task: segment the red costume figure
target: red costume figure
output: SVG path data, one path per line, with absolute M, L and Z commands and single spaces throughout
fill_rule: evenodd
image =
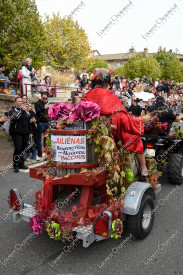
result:
M 97 88 L 95 89 L 91 89 L 81 100 L 87 101 L 91 101 L 97 103 L 100 107 L 101 115 L 105 115 L 111 117 L 112 123 L 117 126 L 117 128 L 114 133 L 115 138 L 121 140 L 122 144 L 126 151 L 138 153 L 143 153 L 143 144 L 140 135 L 144 135 L 144 121 L 143 117 L 134 117 L 130 116 L 123 106 L 121 102 L 117 96 L 111 91 L 101 88 Z
M 109 116 L 111 120 L 111 123 L 117 126 L 117 128 L 114 132 L 115 138 L 122 141 L 123 148 L 127 151 L 136 153 L 137 158 L 140 164 L 141 170 L 141 176 L 144 177 L 148 176 L 147 168 L 146 167 L 142 141 L 140 135 L 144 135 L 144 123 L 148 122 L 152 118 L 148 115 L 141 117 L 134 117 L 130 116 L 123 106 L 121 102 L 115 94 L 111 91 L 106 89 L 112 84 L 111 72 L 104 68 L 102 68 L 94 71 L 92 75 L 92 84 L 94 88 L 85 94 L 82 100 L 87 101 L 91 101 L 98 104 L 101 109 L 100 111 L 102 115 Z

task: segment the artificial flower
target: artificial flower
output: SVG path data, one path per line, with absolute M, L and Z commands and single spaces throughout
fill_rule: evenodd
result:
M 29 225 L 30 229 L 37 235 L 41 234 L 43 233 L 44 223 L 43 217 L 40 215 L 38 214 L 34 216 L 30 219 Z
M 69 117 L 71 120 L 78 121 L 83 121 L 85 122 L 90 121 L 95 117 L 100 116 L 100 108 L 96 103 L 87 101 L 81 101 L 72 109 L 69 115 Z
M 59 224 L 53 221 L 52 221 L 47 228 L 47 230 L 49 237 L 55 239 L 55 240 L 59 240 L 61 236 L 61 229 Z
M 67 103 L 59 102 L 61 103 L 56 103 L 51 106 L 48 111 L 48 115 L 50 116 L 51 120 L 55 121 L 58 120 L 63 120 L 68 118 L 69 117 L 69 113 L 72 108 L 72 105 Z
M 121 237 L 121 235 L 123 231 L 123 225 L 121 220 L 119 219 L 117 219 L 113 221 L 112 226 L 112 231 L 110 237 L 112 238 L 119 239 L 117 238 Z

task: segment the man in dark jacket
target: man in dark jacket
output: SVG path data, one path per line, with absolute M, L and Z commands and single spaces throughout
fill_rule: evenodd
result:
M 88 81 L 87 74 L 84 74 L 84 72 L 82 78 L 80 82 L 81 88 L 84 88 L 87 83 L 88 85 Z
M 10 126 L 9 131 L 11 136 L 14 143 L 15 148 L 14 152 L 13 161 L 14 172 L 18 173 L 19 172 L 19 168 L 22 169 L 28 169 L 28 167 L 24 165 L 24 156 L 27 150 L 29 149 L 27 144 L 29 136 L 30 138 L 32 137 L 30 123 L 29 118 L 27 112 L 27 107 L 24 105 L 22 105 L 22 99 L 19 97 L 15 99 L 15 104 L 9 112 L 10 120 Z
M 129 107 L 128 112 L 136 117 L 142 116 L 141 115 L 141 111 L 142 111 L 140 106 L 136 104 L 139 102 L 136 100 L 132 100 L 132 105 Z
M 80 83 L 82 81 L 81 74 L 81 70 L 78 70 L 76 76 L 76 80 L 79 80 Z
M 48 94 L 44 93 L 41 95 L 41 99 L 36 102 L 35 105 L 36 114 L 38 118 L 37 124 L 38 126 L 38 156 L 41 157 L 42 157 L 42 135 L 49 127 L 48 119 L 45 117 L 49 115 L 48 114 L 49 104 L 47 104 L 47 95 Z M 45 138 L 44 140 L 44 148 L 45 146 Z

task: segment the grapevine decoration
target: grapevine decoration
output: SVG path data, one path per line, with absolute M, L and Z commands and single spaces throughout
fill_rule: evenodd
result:
M 174 130 L 178 135 L 175 137 L 178 139 L 183 139 L 183 131 L 181 131 L 178 127 L 174 126 Z
M 92 125 L 91 129 L 89 129 L 87 137 L 88 139 L 92 138 L 96 145 L 95 152 L 99 154 L 99 166 L 102 167 L 102 170 L 107 172 L 107 192 L 112 198 L 117 200 L 119 197 L 123 198 L 126 191 L 126 187 L 128 187 L 130 183 L 134 180 L 132 173 L 133 173 L 129 167 L 130 163 L 129 158 L 129 153 L 121 149 L 123 147 L 120 140 L 117 145 L 113 137 L 113 131 L 116 126 L 110 123 L 108 119 L 101 116 L 92 120 Z
M 146 182 L 151 184 L 154 190 L 158 189 L 157 188 L 157 186 L 158 178 L 162 176 L 162 172 L 157 170 L 156 167 L 151 173 L 151 174 L 148 178 Z
M 162 123 L 158 121 L 160 119 L 157 117 L 161 117 L 163 113 L 164 114 L 168 112 L 167 110 L 163 110 L 159 111 L 156 110 L 150 113 L 151 119 L 152 120 L 145 125 L 144 126 L 145 132 L 149 132 L 154 129 L 155 130 L 159 131 L 157 132 L 162 132 L 166 131 L 169 126 L 168 122 Z
M 55 240 L 57 240 L 61 239 L 61 229 L 59 224 L 53 221 L 52 221 L 47 228 L 47 230 L 49 237 Z
M 41 234 L 43 233 L 44 223 L 43 217 L 40 215 L 38 214 L 34 216 L 30 219 L 29 225 L 30 229 L 37 235 Z
M 121 209 L 124 203 L 124 200 L 119 198 L 118 202 L 113 200 L 109 203 L 96 204 L 96 205 L 89 207 L 88 208 L 84 215 L 83 214 L 83 206 L 80 202 L 77 206 L 75 205 L 71 206 L 71 211 L 60 211 L 57 206 L 57 204 L 52 203 L 51 208 L 49 209 L 45 208 L 47 207 L 42 207 L 43 189 L 35 191 L 35 196 L 36 200 L 34 204 L 35 210 L 48 222 L 53 221 L 60 224 L 62 230 L 67 227 L 71 229 L 75 226 L 82 225 L 89 225 L 93 223 L 100 213 L 106 210 L 107 210 L 113 213 L 113 217 L 118 218 L 120 217 Z
M 110 237 L 112 238 L 119 239 L 117 238 L 121 237 L 121 235 L 123 231 L 123 225 L 121 220 L 119 219 L 117 219 L 113 221 L 112 224 L 112 231 Z
M 30 228 L 35 231 L 41 234 L 43 227 L 41 218 L 46 220 L 47 231 L 50 238 L 57 240 L 73 240 L 73 234 L 72 227 L 92 225 L 100 213 L 107 210 L 111 212 L 113 218 L 111 238 L 119 238 L 123 231 L 123 225 L 121 221 L 122 215 L 122 207 L 124 203 L 124 197 L 126 190 L 131 183 L 135 180 L 133 172 L 129 167 L 130 165 L 129 153 L 124 150 L 120 141 L 116 142 L 114 139 L 113 134 L 115 127 L 108 118 L 99 116 L 99 108 L 96 106 L 88 102 L 81 102 L 83 103 L 70 110 L 70 106 L 61 104 L 58 104 L 53 107 L 50 112 L 51 119 L 55 122 L 56 128 L 60 130 L 64 128 L 66 123 L 71 125 L 73 121 L 91 121 L 91 127 L 88 131 L 87 139 L 91 139 L 96 143 L 95 152 L 99 157 L 99 167 L 91 169 L 81 169 L 80 173 L 85 175 L 84 180 L 88 180 L 91 175 L 95 177 L 103 172 L 107 172 L 107 180 L 106 184 L 107 190 L 107 194 L 111 197 L 108 203 L 97 204 L 87 208 L 86 210 L 81 203 L 71 206 L 71 211 L 59 211 L 57 204 L 53 203 L 47 207 L 42 204 L 44 201 L 43 188 L 39 191 L 34 192 L 36 200 L 34 204 L 36 210 L 39 214 L 37 218 L 33 217 L 30 223 Z M 45 134 L 46 140 L 46 144 L 45 151 L 47 155 L 47 163 L 41 168 L 37 168 L 37 174 L 41 175 L 45 178 L 51 178 L 56 175 L 56 170 L 54 175 L 51 164 L 51 122 L 49 119 L 50 127 Z M 154 173 L 149 181 L 155 190 L 158 176 Z M 70 177 L 68 175 L 64 177 Z
M 126 170 L 128 182 L 131 183 L 134 181 L 134 174 L 132 170 L 128 168 Z

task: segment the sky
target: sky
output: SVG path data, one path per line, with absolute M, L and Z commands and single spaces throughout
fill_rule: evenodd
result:
M 67 0 L 35 0 L 40 14 L 43 18 L 46 14 L 51 15 L 59 12 L 61 17 L 72 15 L 74 21 L 78 20 L 79 25 L 84 28 L 88 37 L 92 50 L 98 50 L 100 54 L 107 54 L 124 53 L 128 52 L 131 47 L 134 47 L 137 52 L 142 51 L 147 47 L 149 52 L 156 52 L 159 46 L 166 47 L 167 50 L 172 49 L 173 52 L 182 53 L 183 55 L 183 36 L 182 32 L 183 28 L 183 21 L 182 17 L 183 13 L 183 0 L 109 0 Z

